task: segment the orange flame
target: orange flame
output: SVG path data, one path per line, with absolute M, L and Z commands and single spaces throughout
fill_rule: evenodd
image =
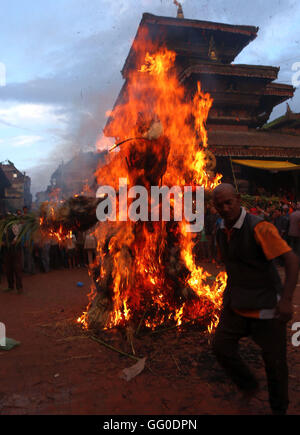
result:
M 106 129 L 106 135 L 115 137 L 118 142 L 133 138 L 139 138 L 122 143 L 120 151 L 113 153 L 107 166 L 97 170 L 98 182 L 118 188 L 119 178 L 126 178 L 130 185 L 143 184 L 148 190 L 154 181 L 169 186 L 199 185 L 211 190 L 221 182 L 221 174 L 213 175 L 206 169 L 205 153 L 208 147 L 207 131 L 205 127 L 208 114 L 213 102 L 209 94 L 202 91 L 198 81 L 194 96 L 187 95 L 187 90 L 178 80 L 175 66 L 176 54 L 164 48 L 155 50 L 153 46 L 149 48 L 140 67 L 133 71 L 129 76 L 122 104 L 117 105 L 110 114 L 110 121 Z M 226 285 L 226 274 L 220 272 L 212 286 L 208 284 L 209 274 L 200 267 L 196 267 L 192 251 L 194 238 L 186 232 L 184 222 L 175 228 L 173 235 L 179 245 L 180 255 L 172 254 L 170 258 L 164 258 L 169 248 L 167 240 L 170 235 L 170 229 L 165 222 L 155 222 L 139 225 L 132 222 L 120 222 L 116 223 L 100 223 L 96 231 L 98 241 L 99 267 L 99 274 L 94 291 L 90 295 L 90 302 L 87 310 L 77 321 L 84 326 L 88 327 L 95 303 L 102 291 L 110 290 L 110 301 L 112 308 L 102 323 L 103 328 L 110 328 L 117 325 L 125 325 L 134 320 L 137 312 L 142 315 L 146 327 L 153 329 L 165 322 L 173 321 L 178 327 L 188 320 L 195 322 L 200 318 L 209 317 L 208 329 L 210 333 L 217 325 L 222 293 Z M 145 46 L 136 43 L 135 47 L 137 59 L 141 59 L 141 53 L 145 53 Z M 188 289 L 191 297 L 184 298 L 177 288 L 178 284 Z M 179 266 L 181 276 L 176 277 L 176 271 Z M 108 283 L 111 276 L 112 283 Z

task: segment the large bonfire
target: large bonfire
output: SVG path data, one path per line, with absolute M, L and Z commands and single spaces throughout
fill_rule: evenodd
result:
M 107 329 L 118 326 L 124 327 L 156 329 L 162 325 L 173 325 L 198 324 L 211 330 L 217 325 L 223 289 L 226 283 L 226 275 L 221 273 L 214 279 L 195 262 L 193 251 L 195 233 L 187 231 L 185 219 L 179 222 L 174 219 L 174 208 L 170 221 L 159 220 L 135 221 L 122 219 L 97 223 L 95 233 L 98 243 L 96 260 L 91 272 L 93 282 L 87 309 L 78 320 L 85 328 Z M 162 47 L 154 47 L 145 42 L 135 44 L 134 48 L 139 67 L 131 73 L 127 83 L 126 100 L 116 106 L 111 113 L 105 134 L 115 138 L 117 145 L 111 151 L 107 165 L 97 171 L 98 185 L 108 185 L 118 191 L 120 178 L 127 180 L 128 188 L 138 185 L 143 186 L 150 192 L 151 186 L 192 186 L 202 186 L 209 191 L 220 183 L 220 175 L 216 176 L 207 169 L 208 155 L 207 133 L 205 127 L 208 114 L 213 102 L 209 94 L 202 92 L 200 82 L 190 97 L 178 80 L 175 67 L 176 54 Z M 117 195 L 119 213 L 126 214 L 127 210 Z M 128 199 L 128 208 L 134 199 Z

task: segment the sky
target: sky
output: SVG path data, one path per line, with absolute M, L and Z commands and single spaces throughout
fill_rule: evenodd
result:
M 0 0 L 0 161 L 10 160 L 21 170 L 31 177 L 33 194 L 46 188 L 52 173 L 62 161 L 66 162 L 80 151 L 93 151 L 105 125 L 107 111 L 111 109 L 123 83 L 120 72 L 131 46 L 143 13 L 147 12 L 163 16 L 176 17 L 177 10 L 172 0 L 16 0 Z M 234 63 L 265 65 L 281 67 L 276 82 L 291 84 L 296 74 L 292 67 L 300 69 L 300 2 L 295 0 L 182 0 L 184 14 L 187 18 L 243 25 L 259 26 L 258 37 L 239 54 Z M 297 86 L 294 96 L 288 103 L 293 111 L 300 112 L 300 93 Z M 285 113 L 286 102 L 273 109 L 270 120 Z

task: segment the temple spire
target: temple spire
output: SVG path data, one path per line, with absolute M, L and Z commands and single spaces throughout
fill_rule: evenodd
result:
M 286 103 L 287 108 L 286 111 L 286 115 L 287 115 L 292 113 L 292 111 L 288 103 Z

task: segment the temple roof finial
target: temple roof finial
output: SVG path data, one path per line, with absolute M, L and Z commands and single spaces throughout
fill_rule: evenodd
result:
M 174 3 L 177 7 L 177 18 L 182 18 L 183 20 L 184 16 L 183 11 L 181 3 L 180 4 L 177 0 L 173 0 Z
M 287 107 L 286 112 L 286 114 L 288 114 L 292 113 L 292 111 L 288 103 L 286 103 Z

